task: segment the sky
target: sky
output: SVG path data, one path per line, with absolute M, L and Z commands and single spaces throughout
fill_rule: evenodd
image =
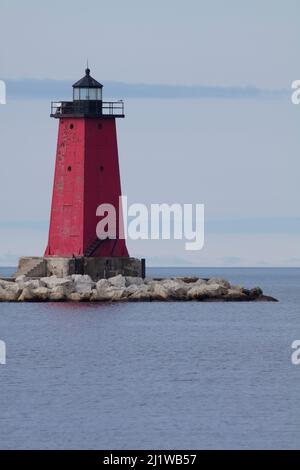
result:
M 21 255 L 41 255 L 46 245 L 55 157 L 57 121 L 49 118 L 50 100 L 71 98 L 71 85 L 83 75 L 87 58 L 93 76 L 104 84 L 105 98 L 125 99 L 126 118 L 117 121 L 122 187 L 129 201 L 149 204 L 158 202 L 205 203 L 205 247 L 200 252 L 186 252 L 181 241 L 128 241 L 131 256 L 144 256 L 153 265 L 222 266 L 300 266 L 299 143 L 300 106 L 293 105 L 290 100 L 292 80 L 300 79 L 298 49 L 300 35 L 298 22 L 300 5 L 298 0 L 241 2 L 237 0 L 138 1 L 132 0 L 89 1 L 85 4 L 76 0 L 60 2 L 2 0 L 0 7 L 0 78 L 7 83 L 7 105 L 0 105 L 0 265 L 13 265 Z

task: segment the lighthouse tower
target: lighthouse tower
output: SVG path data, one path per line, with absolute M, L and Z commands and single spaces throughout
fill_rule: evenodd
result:
M 59 123 L 57 149 L 48 244 L 44 256 L 75 257 L 128 257 L 128 253 L 124 239 L 118 238 L 121 217 L 119 205 L 119 199 L 121 195 L 121 189 L 116 130 L 116 118 L 124 118 L 124 106 L 122 101 L 114 102 L 104 102 L 102 98 L 103 85 L 91 77 L 89 67 L 85 71 L 85 76 L 73 85 L 73 102 L 52 102 L 51 117 L 57 118 Z M 116 210 L 116 238 L 112 239 L 107 237 L 99 239 L 96 234 L 96 228 L 99 218 L 96 214 L 98 206 L 102 204 L 111 204 Z
M 51 275 L 64 276 L 72 274 L 88 274 L 94 279 L 113 276 L 117 274 L 136 276 L 145 276 L 145 261 L 129 257 L 123 233 L 122 207 L 120 203 L 121 189 L 116 128 L 116 118 L 124 118 L 124 101 L 104 102 L 102 98 L 103 86 L 90 75 L 90 69 L 86 68 L 84 77 L 73 85 L 73 101 L 51 102 L 51 117 L 58 119 L 58 135 L 49 234 L 48 243 L 43 257 L 20 257 L 17 275 L 23 274 L 33 277 L 47 276 Z M 103 219 L 108 215 L 106 211 L 97 211 L 100 205 L 114 208 L 114 224 L 115 232 L 106 231 Z M 97 237 L 97 226 L 102 221 L 101 237 Z

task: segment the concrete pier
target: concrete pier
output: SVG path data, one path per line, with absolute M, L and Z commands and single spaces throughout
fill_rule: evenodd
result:
M 75 274 L 87 274 L 95 281 L 112 277 L 120 274 L 124 276 L 130 276 L 145 277 L 145 260 L 129 257 L 55 257 L 21 257 L 19 260 L 18 269 L 13 277 L 24 275 L 33 278 L 48 277 L 54 275 L 58 277 L 66 277 Z

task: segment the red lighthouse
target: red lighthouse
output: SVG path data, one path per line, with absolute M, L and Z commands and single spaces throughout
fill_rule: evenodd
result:
M 119 199 L 121 195 L 120 173 L 119 169 L 116 126 L 116 118 L 124 118 L 124 106 L 122 101 L 114 102 L 103 102 L 102 97 L 103 85 L 91 77 L 89 67 L 85 72 L 85 76 L 73 85 L 73 101 L 52 102 L 51 116 L 59 120 L 58 138 L 48 245 L 44 256 L 74 257 L 128 257 L 128 253 L 124 239 L 118 238 L 120 218 Z M 116 238 L 112 239 L 106 238 L 98 239 L 96 233 L 96 226 L 99 219 L 96 214 L 97 207 L 102 204 L 112 204 L 116 211 Z
M 121 189 L 116 130 L 116 118 L 124 118 L 124 101 L 106 102 L 102 100 L 102 85 L 91 76 L 87 67 L 84 77 L 73 85 L 73 101 L 51 102 L 51 117 L 57 118 L 59 123 L 57 147 L 48 244 L 43 257 L 20 257 L 17 275 L 23 274 L 30 277 L 52 276 L 65 276 L 75 274 L 89 274 L 94 280 L 119 274 L 130 276 L 145 276 L 145 260 L 129 257 L 123 233 L 122 207 L 120 203 Z M 113 208 L 115 217 L 113 231 L 106 230 L 105 210 L 98 212 L 99 206 Z M 99 238 L 97 235 L 97 226 L 100 222 L 103 229 Z

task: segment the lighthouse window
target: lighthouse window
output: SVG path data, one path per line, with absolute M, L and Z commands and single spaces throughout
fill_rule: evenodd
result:
M 68 172 L 71 172 L 72 168 L 71 166 L 67 166 L 69 167 L 67 168 Z
M 91 88 L 93 89 L 89 89 L 89 99 L 92 100 L 96 100 L 97 98 L 97 89 L 95 88 Z
M 70 129 L 73 129 L 74 127 L 74 125 L 72 124 L 70 124 Z
M 97 88 L 90 88 L 86 87 L 88 88 L 82 88 L 74 89 L 74 100 L 97 100 L 101 99 L 101 90 Z
M 100 172 L 103 172 L 104 168 L 101 164 L 100 168 Z
M 80 89 L 78 88 L 74 88 L 74 100 L 80 100 Z

